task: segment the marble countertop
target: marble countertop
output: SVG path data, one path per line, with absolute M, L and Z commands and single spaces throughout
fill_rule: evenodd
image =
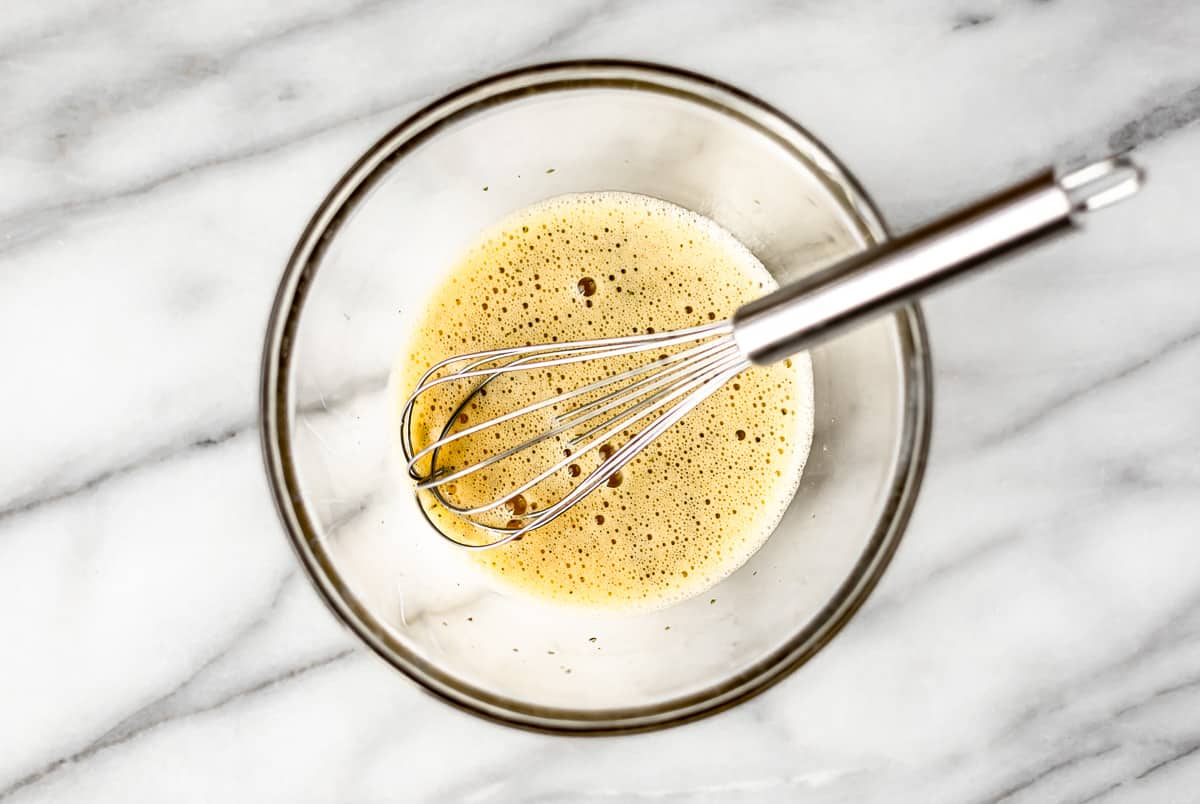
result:
M 8 0 L 0 24 L 0 327 L 4 364 L 0 427 L 0 628 L 5 647 L 0 687 L 0 801 L 790 801 L 1195 801 L 1200 784 L 1200 120 L 1200 6 L 1192 0 L 923 0 L 913 3 L 639 3 L 587 0 L 515 5 L 376 0 L 60 0 Z M 893 565 L 866 607 L 825 651 L 779 686 L 735 710 L 679 729 L 622 738 L 569 739 L 508 730 L 443 706 L 368 653 L 323 608 L 291 554 L 265 487 L 255 422 L 259 348 L 270 301 L 290 247 L 325 190 L 366 146 L 406 114 L 456 85 L 514 65 L 581 56 L 629 57 L 670 63 L 712 74 L 776 103 L 832 145 L 899 230 L 1038 167 L 1136 145 L 1151 177 L 1143 196 L 1095 219 L 1090 231 L 939 296 L 926 305 L 936 367 L 934 448 L 915 518 Z

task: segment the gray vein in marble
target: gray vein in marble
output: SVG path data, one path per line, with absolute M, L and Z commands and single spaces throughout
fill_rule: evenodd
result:
M 41 492 L 7 501 L 0 510 L 0 524 L 15 518 L 94 490 L 111 481 L 150 467 L 166 464 L 184 457 L 197 450 L 209 449 L 229 442 L 249 432 L 258 431 L 258 419 L 254 418 L 212 428 L 205 434 L 188 436 L 186 441 L 155 446 L 129 461 L 107 467 L 76 483 L 49 488 Z M 315 402 L 300 406 L 299 412 L 310 415 L 325 412 L 335 412 L 363 395 L 383 390 L 387 383 L 387 376 L 373 375 L 350 383 Z
M 1180 611 L 1171 617 L 1168 626 L 1158 629 L 1151 638 L 1123 656 L 1119 661 L 1105 666 L 1085 680 L 1068 682 L 1065 686 L 1072 698 L 1080 698 L 1091 687 L 1098 685 L 1102 688 L 1120 680 L 1130 669 L 1181 646 L 1170 624 L 1177 622 L 1183 615 L 1197 612 L 1200 598 L 1194 597 L 1185 604 Z M 1163 697 L 1200 686 L 1200 677 L 1187 682 L 1174 684 L 1155 690 L 1137 702 L 1110 713 L 1100 713 L 1088 721 L 1069 724 L 1069 733 L 1063 736 L 1069 739 L 1071 734 L 1089 734 L 1121 722 L 1129 715 L 1157 702 Z M 1017 739 L 1019 735 L 1034 727 L 1042 734 L 1055 727 L 1045 722 L 1047 718 L 1065 708 L 1068 693 L 1064 691 L 1061 703 L 1050 707 L 1039 706 L 1019 718 L 997 738 L 996 742 Z M 1078 754 L 1066 761 L 1053 764 L 1024 784 L 1015 785 L 999 798 L 987 798 L 996 802 L 1032 786 L 1036 782 L 1080 761 L 1110 753 L 1124 747 L 1117 743 L 1095 751 Z M 1132 779 L 1141 779 L 1176 761 L 1185 759 L 1200 749 L 1200 740 L 1190 740 L 1183 744 L 1167 743 L 1172 753 L 1149 766 Z M 1089 796 L 1081 801 L 1093 801 L 1131 780 L 1121 780 Z
M 1099 749 L 1081 752 L 1069 756 L 1065 759 L 1053 762 L 1037 772 L 1032 776 L 1009 786 L 999 792 L 986 795 L 978 801 L 982 804 L 988 802 L 995 804 L 1012 799 L 1017 795 L 1033 788 L 1041 782 L 1062 770 L 1069 768 L 1081 762 L 1110 754 L 1117 750 L 1121 747 L 1116 744 L 1108 744 Z
M 982 802 L 998 802 L 1011 799 L 1036 787 L 1056 774 L 1090 760 L 1119 753 L 1127 748 L 1127 741 L 1109 731 L 1122 720 L 1122 716 L 1147 705 L 1169 691 L 1160 689 L 1138 704 L 1112 713 L 1099 713 L 1085 721 L 1071 720 L 1062 725 L 1046 721 L 1049 716 L 1063 710 L 1065 703 L 1047 708 L 1040 706 L 1020 718 L 990 742 L 993 751 L 1003 744 L 1018 744 L 1024 742 L 1026 734 L 1032 730 L 1043 739 L 1052 735 L 1065 745 L 1072 746 L 1080 740 L 1086 743 L 1090 738 L 1102 741 L 1101 745 L 1072 753 L 1064 759 L 1056 759 L 1040 766 L 1015 768 L 1015 778 L 1007 779 L 1001 791 L 987 794 L 978 800 Z M 1189 740 L 1183 743 L 1167 742 L 1170 753 L 1154 762 L 1134 777 L 1126 778 L 1121 770 L 1116 771 L 1118 781 L 1082 799 L 1081 803 L 1100 799 L 1110 791 L 1145 777 L 1174 762 L 1185 759 L 1200 750 L 1200 740 Z M 1103 688 L 1112 683 L 1107 677 L 1116 675 L 1119 667 L 1123 671 L 1142 663 L 1152 655 L 1142 645 L 1129 653 L 1120 661 L 1104 668 L 1089 681 L 1065 683 L 1072 698 L 1082 697 L 1094 681 Z M 1154 642 L 1167 651 L 1179 645 L 1162 640 L 1160 628 Z M 951 767 L 961 758 L 962 754 L 954 754 L 938 764 Z M 1046 755 L 1051 758 L 1062 757 L 1062 752 L 1051 751 Z M 1195 601 L 1190 601 L 1185 610 L 1196 611 Z
M 1073 804 L 1089 804 L 1092 802 L 1098 802 L 1107 796 L 1118 787 L 1126 784 L 1126 780 L 1122 779 L 1121 781 L 1112 782 L 1112 784 L 1101 788 L 1097 791 L 1077 800 Z
M 1057 733 L 1063 729 L 1050 719 L 1065 710 L 1070 701 L 1084 697 L 1093 689 L 1102 690 L 1120 683 L 1131 671 L 1163 656 L 1170 656 L 1190 642 L 1200 631 L 1193 622 L 1200 611 L 1200 593 L 1184 601 L 1145 639 L 1124 652 L 1115 660 L 1092 670 L 1085 677 L 1065 680 L 1060 688 L 1057 701 L 1037 703 L 1018 715 L 992 737 L 991 746 L 1019 742 L 1032 730 L 1040 734 Z M 1083 722 L 1068 720 L 1060 738 L 1070 744 L 1078 736 L 1096 733 L 1169 696 L 1200 688 L 1199 677 L 1159 687 L 1140 696 L 1136 702 L 1111 712 L 1105 712 Z M 994 801 L 1015 795 L 1057 772 L 1083 761 L 1118 750 L 1122 745 L 1106 741 L 1105 747 L 1075 754 L 1068 759 L 1038 770 L 1033 768 L 1017 769 L 1033 774 L 1029 778 L 1008 780 L 1004 792 L 989 795 L 985 800 Z M 1010 547 L 1021 540 L 1017 539 L 999 544 L 994 540 L 972 555 L 990 553 L 1000 547 Z M 958 572 L 966 562 L 958 559 L 935 573 L 940 576 Z M 873 620 L 872 612 L 880 608 L 875 600 L 859 618 Z M 922 594 L 930 592 L 927 576 L 918 581 Z M 884 603 L 881 609 L 890 613 L 905 601 L 898 601 L 890 605 Z M 1173 743 L 1169 747 L 1184 757 L 1190 753 Z M 945 762 L 953 764 L 956 756 L 949 756 Z M 1184 748 L 1193 746 L 1189 741 Z
M 1190 744 L 1163 760 L 1151 766 L 1133 778 L 1140 780 L 1160 771 L 1166 767 L 1178 761 L 1185 759 L 1200 750 L 1200 740 Z
M 955 20 L 952 26 L 952 30 L 957 31 L 980 27 L 992 22 L 995 20 L 995 15 L 988 13 L 984 13 L 964 12 L 956 16 Z
M 173 704 L 181 694 L 243 643 L 264 625 L 278 606 L 288 583 L 295 577 L 296 571 L 291 570 L 277 583 L 263 612 L 233 633 L 229 639 L 191 673 L 169 690 L 125 717 L 114 726 L 71 755 L 55 759 L 37 770 L 23 776 L 7 787 L 0 789 L 0 799 L 47 776 L 65 764 L 81 761 L 107 748 L 123 743 L 160 724 L 185 714 L 174 710 Z
M 332 24 L 344 23 L 383 7 L 396 4 L 391 0 L 363 0 L 331 14 L 301 18 L 249 38 L 219 52 L 186 52 L 174 54 L 164 60 L 147 64 L 139 77 L 150 81 L 134 80 L 123 88 L 101 83 L 64 97 L 50 116 L 57 117 L 66 112 L 77 132 L 90 130 L 95 123 L 113 116 L 114 106 L 119 115 L 124 110 L 143 108 L 146 101 L 159 102 L 172 93 L 198 85 L 218 76 L 245 54 L 307 34 L 320 31 Z M 85 17 L 78 26 L 79 31 L 94 27 L 94 20 Z M 4 134 L 42 121 L 32 121 L 0 132 Z M 0 59 L 13 58 L 13 53 L 0 50 Z M 70 133 L 60 131 L 55 135 L 77 139 Z
M 156 720 L 148 720 L 145 724 L 119 735 L 105 735 L 74 754 L 54 760 L 43 767 L 19 779 L 0 791 L 0 801 L 20 790 L 43 780 L 64 766 L 85 760 L 106 749 L 123 744 L 160 725 L 219 710 L 229 705 L 334 664 L 360 652 L 358 648 L 344 648 L 263 678 L 238 688 L 206 705 L 188 709 Z
M 1165 487 L 1194 488 L 1197 480 L 1194 476 L 1181 475 L 1167 481 L 1147 475 L 1140 469 L 1156 458 L 1163 458 L 1163 449 L 1156 445 L 1142 451 L 1118 457 L 1112 463 L 1111 470 L 1100 476 L 1095 485 L 1084 492 L 1068 496 L 1064 494 L 1057 501 L 1060 505 L 1048 513 L 1052 522 L 1064 516 L 1073 516 L 1073 512 L 1084 506 L 1100 504 L 1117 492 L 1129 493 L 1158 491 Z M 937 565 L 920 577 L 918 583 L 922 584 L 939 581 L 944 577 L 954 575 L 963 568 L 987 559 L 1025 541 L 1026 537 L 1024 525 L 996 530 L 996 534 L 977 542 L 966 552 L 956 554 L 946 563 Z M 1189 445 L 1183 444 L 1180 449 L 1187 450 Z M 1108 464 L 1102 464 L 1103 468 L 1108 469 Z
M 267 603 L 255 617 L 239 628 L 215 651 L 193 671 L 167 691 L 123 718 L 115 725 L 73 753 L 50 761 L 0 790 L 0 800 L 53 774 L 65 765 L 74 765 L 95 755 L 106 749 L 126 743 L 163 724 L 217 710 L 230 704 L 332 664 L 358 652 L 357 648 L 341 649 L 244 684 L 213 699 L 202 703 L 189 705 L 183 700 L 187 694 L 205 675 L 252 638 L 274 615 L 288 586 L 297 576 L 297 569 L 286 572 L 277 583 Z
M 108 467 L 77 483 L 55 487 L 45 491 L 10 500 L 0 510 L 0 524 L 17 517 L 75 497 L 81 494 L 97 489 L 110 481 L 153 466 L 166 463 L 198 450 L 208 449 L 227 443 L 250 431 L 258 429 L 256 421 L 245 421 L 232 426 L 214 429 L 209 434 L 193 437 L 184 444 L 157 446 L 128 461 Z
M 98 193 L 50 204 L 19 209 L 0 219 L 0 256 L 40 243 L 57 231 L 66 218 L 117 202 L 141 198 L 183 179 L 214 169 L 250 161 L 279 152 L 319 137 L 348 125 L 364 121 L 429 96 L 426 91 L 414 94 L 408 92 L 294 131 L 252 146 L 232 149 L 226 152 L 168 168 L 140 181 Z
M 1090 802 L 1100 801 L 1110 793 L 1123 785 L 1126 780 L 1123 780 L 1110 784 L 1095 792 L 1081 799 L 1079 799 L 1073 804 L 1090 804 Z
M 1122 707 L 1113 713 L 1113 718 L 1118 718 L 1130 713 L 1140 710 L 1164 697 L 1172 696 L 1177 693 L 1191 690 L 1200 686 L 1200 676 L 1196 676 L 1155 690 L 1145 699 L 1133 704 Z
M 438 89 L 448 86 L 447 77 L 440 75 L 418 87 L 408 84 L 404 92 L 368 105 L 248 147 L 235 148 L 168 168 L 141 180 L 121 187 L 51 203 L 12 209 L 0 219 L 0 256 L 22 247 L 36 244 L 56 231 L 62 217 L 87 212 L 106 204 L 145 196 L 178 180 L 212 169 L 249 161 L 293 147 L 349 125 L 365 121 L 403 106 L 429 100 Z M 342 15 L 296 23 L 213 56 L 182 56 L 174 59 L 185 63 L 187 72 L 172 70 L 168 73 L 180 77 L 171 86 L 171 90 L 184 89 L 221 73 L 221 66 L 265 44 L 277 43 L 346 18 Z M 566 40 L 583 26 L 611 12 L 611 3 L 604 3 L 558 24 L 539 41 L 523 47 L 511 58 L 519 58 L 520 54 L 551 49 Z M 388 0 L 367 0 L 352 8 L 354 16 L 389 4 Z M 199 71 L 188 59 L 201 61 L 209 66 Z M 63 104 L 78 106 L 81 101 L 76 98 Z M 158 95 L 154 101 L 161 102 L 164 96 Z M 112 89 L 103 88 L 107 95 Z M 150 75 L 160 74 L 152 69 Z
M 1132 787 L 1135 782 L 1142 780 L 1200 751 L 1200 741 L 1196 741 L 1177 751 L 1170 756 L 1152 765 L 1130 779 L 1121 779 L 1084 798 L 1078 800 L 1077 804 L 1089 804 L 1090 802 L 1101 801 L 1122 788 Z
M 1057 700 L 1050 702 L 1038 702 L 1013 719 L 1005 729 L 998 734 L 997 739 L 1004 739 L 1025 729 L 1035 722 L 1062 711 L 1068 705 L 1070 697 L 1077 696 L 1094 687 L 1103 687 L 1122 677 L 1130 671 L 1172 652 L 1187 644 L 1186 640 L 1200 635 L 1200 593 L 1187 599 L 1158 627 L 1120 656 L 1080 678 L 1072 678 L 1060 689 L 1055 691 Z M 1200 678 L 1181 684 L 1176 684 L 1156 690 L 1136 701 L 1113 712 L 1112 716 L 1116 718 L 1144 707 L 1160 697 L 1200 684 Z
M 1019 547 L 1028 540 L 1039 537 L 1026 532 L 1025 528 L 1017 526 L 1000 530 L 993 536 L 980 540 L 965 552 L 953 555 L 948 561 L 937 565 L 911 581 L 909 585 L 894 592 L 876 592 L 872 598 L 871 605 L 856 615 L 856 620 L 862 622 L 874 622 L 877 617 L 889 617 L 893 611 L 902 606 L 918 591 L 924 593 L 932 592 L 939 583 L 958 577 L 964 571 L 990 559 Z M 1081 502 L 1096 502 L 1104 500 L 1111 492 L 1110 487 L 1104 486 L 1089 491 L 1084 498 L 1076 497 L 1062 500 L 1064 513 L 1069 516 L 1078 508 Z
M 1142 114 L 1126 123 L 1112 133 L 1108 139 L 1108 150 L 1115 152 L 1128 150 L 1163 137 L 1171 133 L 1187 127 L 1200 120 L 1200 84 L 1195 84 L 1181 93 L 1175 95 L 1165 102 L 1160 102 Z
M 986 435 L 969 445 L 965 451 L 970 454 L 995 446 L 1036 427 L 1047 419 L 1085 398 L 1094 399 L 1094 393 L 1112 386 L 1135 375 L 1160 361 L 1171 359 L 1186 351 L 1200 340 L 1200 329 L 1190 329 L 1151 349 L 1149 352 L 1075 387 L 1060 393 L 1034 410 L 1000 430 Z

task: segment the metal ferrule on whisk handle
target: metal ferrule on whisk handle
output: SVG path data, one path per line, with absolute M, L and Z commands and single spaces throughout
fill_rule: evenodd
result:
M 733 317 L 733 336 L 745 357 L 757 364 L 770 364 L 908 303 L 980 265 L 1077 226 L 1080 214 L 1117 202 L 1138 191 L 1143 173 L 1125 156 L 1115 156 L 1062 175 L 1047 171 L 964 209 L 900 237 L 885 242 L 785 286 L 740 308 Z

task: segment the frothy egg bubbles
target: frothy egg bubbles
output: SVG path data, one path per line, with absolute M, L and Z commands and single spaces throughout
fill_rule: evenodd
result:
M 795 492 L 811 445 L 813 426 L 812 370 L 807 354 L 779 364 L 748 369 L 655 440 L 645 452 L 564 515 L 507 546 L 471 554 L 471 559 L 508 589 L 540 598 L 610 609 L 633 610 L 662 607 L 699 593 L 737 569 L 767 540 Z M 560 196 L 520 210 L 481 234 L 436 290 L 401 363 L 401 389 L 411 389 L 428 366 L 453 355 L 482 349 L 672 330 L 727 318 L 738 306 L 777 287 L 773 279 L 749 250 L 713 221 L 662 200 L 628 193 L 604 192 Z M 609 361 L 506 375 L 471 400 L 458 421 L 462 426 L 596 380 L 621 367 Z M 619 443 L 582 455 L 555 477 L 499 507 L 497 525 L 518 527 L 515 517 L 550 503 Z M 467 499 L 495 499 L 517 483 L 511 467 L 499 465 L 457 481 L 451 493 Z M 420 444 L 437 438 L 460 400 L 448 388 L 443 399 L 433 394 L 414 410 L 414 435 Z M 437 527 L 464 541 L 487 541 L 482 533 L 423 493 L 420 501 Z M 547 425 L 534 417 L 494 428 L 497 443 L 517 444 Z M 571 452 L 565 441 L 546 443 L 555 462 Z M 446 465 L 471 458 L 449 453 Z

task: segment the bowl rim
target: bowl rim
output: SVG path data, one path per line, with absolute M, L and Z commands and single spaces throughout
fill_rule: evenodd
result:
M 538 706 L 499 696 L 459 680 L 388 637 L 339 576 L 320 544 L 319 530 L 308 511 L 291 458 L 291 353 L 306 295 L 336 229 L 393 163 L 443 127 L 478 112 L 534 93 L 588 87 L 602 87 L 659 92 L 707 105 L 756 129 L 821 171 L 817 176 L 852 209 L 860 235 L 867 244 L 887 239 L 889 233 L 873 202 L 853 176 L 819 140 L 776 108 L 737 88 L 688 70 L 640 61 L 593 59 L 543 63 L 495 74 L 452 91 L 411 114 L 372 145 L 333 186 L 306 225 L 286 265 L 269 316 L 262 354 L 259 418 L 262 453 L 270 491 L 288 539 L 321 599 L 337 618 L 377 655 L 437 698 L 464 711 L 504 725 L 557 734 L 595 735 L 646 731 L 684 723 L 724 711 L 768 689 L 810 659 L 840 631 L 871 593 L 893 556 L 910 519 L 927 462 L 932 416 L 932 367 L 924 319 L 915 303 L 893 313 L 903 365 L 904 392 L 903 425 L 897 465 L 882 515 L 855 566 L 823 608 L 782 646 L 735 675 L 704 689 L 650 705 L 617 709 L 585 710 Z

